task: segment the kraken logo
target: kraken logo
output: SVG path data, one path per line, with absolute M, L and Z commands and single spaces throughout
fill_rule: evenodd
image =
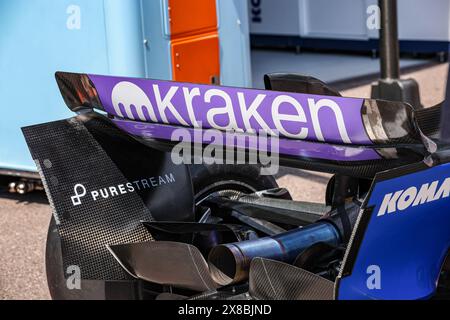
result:
M 225 131 L 230 130 L 252 133 L 261 129 L 270 134 L 276 136 L 275 129 L 283 136 L 295 139 L 329 142 L 341 141 L 346 144 L 352 144 L 351 136 L 347 130 L 344 111 L 352 108 L 341 108 L 336 101 L 326 98 L 317 99 L 307 95 L 295 96 L 287 94 L 273 94 L 259 93 L 252 101 L 246 96 L 246 92 L 232 91 L 211 87 L 162 83 L 155 81 L 147 83 L 136 80 L 136 83 L 125 81 L 118 82 L 112 90 L 111 95 L 112 106 L 105 107 L 108 112 L 123 118 L 145 122 L 152 122 L 194 127 L 198 127 L 200 122 L 204 123 L 206 128 L 212 128 Z M 360 105 L 361 100 L 354 100 L 351 104 Z M 157 110 L 160 121 L 155 116 Z M 243 123 L 237 124 L 240 117 Z M 286 108 L 292 110 L 287 113 Z M 189 123 L 185 118 L 189 116 Z M 199 110 L 196 114 L 193 109 Z
M 127 81 L 122 81 L 116 85 L 112 91 L 111 97 L 113 106 L 115 111 L 118 116 L 136 120 L 147 121 L 149 116 L 152 121 L 157 122 L 156 117 L 154 112 L 153 107 L 148 97 L 144 91 L 137 85 Z M 132 106 L 133 106 L 137 115 L 139 119 L 136 119 L 132 111 Z M 126 115 L 124 115 L 120 107 L 121 104 Z M 147 112 L 148 116 L 144 115 L 144 110 Z

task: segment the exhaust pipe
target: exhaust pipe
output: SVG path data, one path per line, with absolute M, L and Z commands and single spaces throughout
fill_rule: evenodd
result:
M 220 245 L 213 248 L 210 252 L 208 258 L 209 267 L 212 279 L 219 284 L 223 286 L 239 282 L 248 279 L 248 274 L 250 263 L 252 259 L 258 257 L 280 261 L 287 263 L 292 263 L 302 251 L 315 244 L 321 242 L 326 243 L 333 246 L 337 246 L 348 239 L 359 211 L 360 206 L 354 203 L 351 203 L 332 212 L 327 217 L 305 227 L 288 231 L 274 236 L 251 240 Z
M 208 262 L 212 278 L 220 285 L 227 285 L 248 279 L 248 272 L 251 260 L 256 257 L 259 257 L 281 261 L 288 263 L 292 263 L 301 252 L 315 243 L 322 242 L 335 246 L 339 245 L 341 241 L 339 232 L 333 224 L 325 222 L 320 222 L 271 237 L 265 237 L 259 239 L 220 245 L 212 249 L 208 257 Z

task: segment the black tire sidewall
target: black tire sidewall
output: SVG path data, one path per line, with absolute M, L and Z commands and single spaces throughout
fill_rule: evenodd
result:
M 252 192 L 261 190 L 277 188 L 278 184 L 273 176 L 261 174 L 261 166 L 255 165 L 214 165 L 190 165 L 189 167 L 195 196 L 198 196 L 200 192 L 215 184 L 220 183 L 227 184 L 231 187 L 236 187 L 237 191 Z M 245 185 L 249 188 L 246 190 Z M 240 187 L 239 183 L 242 184 Z M 234 182 L 239 182 L 235 184 Z

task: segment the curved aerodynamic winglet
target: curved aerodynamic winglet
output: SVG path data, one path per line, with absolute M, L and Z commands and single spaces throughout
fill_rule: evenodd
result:
M 144 280 L 163 285 L 170 285 L 176 287 L 202 292 L 208 291 L 216 289 L 219 286 L 211 279 L 207 263 L 198 249 L 194 246 L 185 243 L 164 241 L 150 241 L 146 242 L 122 244 L 116 245 L 109 245 L 108 248 L 111 253 L 124 269 L 133 277 Z

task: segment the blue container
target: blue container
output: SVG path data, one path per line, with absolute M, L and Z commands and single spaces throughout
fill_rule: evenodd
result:
M 0 174 L 5 173 L 5 169 L 11 173 L 36 172 L 35 165 L 30 156 L 20 129 L 25 126 L 69 117 L 73 115 L 65 108 L 54 79 L 54 74 L 57 70 L 96 74 L 147 77 L 170 80 L 172 73 L 170 50 L 170 35 L 168 13 L 168 0 L 40 0 L 36 1 L 24 0 L 0 0 L 0 23 L 2 31 L 0 37 L 0 91 L 2 116 L 0 120 Z M 250 67 L 247 12 L 247 5 L 245 1 L 233 0 L 217 0 L 219 20 L 219 35 L 221 46 L 221 84 L 240 86 L 250 86 Z
M 143 55 L 142 41 L 131 46 L 134 37 L 128 37 L 128 52 L 114 51 L 116 42 L 108 43 L 109 38 L 114 38 L 114 34 L 107 34 L 106 27 L 108 20 L 105 16 L 110 3 L 117 2 L 116 7 L 121 5 L 131 12 L 139 1 L 100 1 L 84 0 L 80 1 L 66 0 L 41 0 L 37 1 L 21 0 L 0 0 L 0 18 L 2 29 L 0 44 L 0 96 L 2 97 L 1 108 L 3 115 L 0 119 L 0 168 L 21 171 L 36 171 L 35 166 L 30 156 L 20 129 L 23 126 L 65 118 L 72 114 L 65 108 L 54 79 L 54 72 L 58 70 L 80 71 L 106 74 L 119 70 L 123 74 L 141 76 L 145 74 L 142 60 L 136 59 L 137 53 Z M 118 25 L 127 26 L 123 29 L 134 34 L 132 27 L 138 25 L 128 19 L 123 19 Z M 109 58 L 113 57 L 125 61 L 119 65 Z M 129 18 L 130 12 L 126 11 L 123 16 Z M 116 55 L 111 55 L 109 51 L 116 52 Z M 135 55 L 131 60 L 126 58 Z M 117 66 L 116 70 L 111 65 Z

